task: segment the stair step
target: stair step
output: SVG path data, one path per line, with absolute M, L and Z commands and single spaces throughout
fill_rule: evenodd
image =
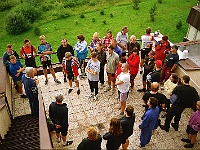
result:
M 21 134 L 19 135 L 7 136 L 5 140 L 4 138 L 2 141 L 3 143 L 12 141 L 15 142 L 13 141 L 24 140 L 29 140 L 27 139 L 31 137 L 32 138 L 38 139 L 37 138 L 39 139 L 39 134 L 36 132 L 34 133 Z
M 39 129 L 39 127 L 35 126 L 37 127 L 31 128 L 21 128 L 23 129 L 19 128 L 12 128 L 12 131 L 11 129 L 6 133 L 9 134 L 14 132 L 18 133 L 20 132 L 21 133 L 32 132 L 40 130 Z

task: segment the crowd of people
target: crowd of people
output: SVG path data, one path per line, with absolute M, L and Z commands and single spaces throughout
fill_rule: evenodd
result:
M 109 29 L 101 40 L 98 32 L 94 33 L 90 44 L 87 43 L 83 34 L 77 35 L 77 43 L 72 47 L 64 37 L 61 41 L 62 43 L 57 50 L 57 56 L 59 61 L 62 65 L 63 73 L 63 81 L 69 83 L 68 95 L 73 91 L 72 83 L 75 82 L 78 96 L 81 92 L 79 86 L 79 79 L 83 79 L 87 78 L 91 94 L 87 97 L 95 101 L 98 100 L 99 95 L 98 91 L 99 85 L 103 88 L 105 93 L 109 91 L 112 93 L 118 91 L 118 98 L 120 102 L 120 112 L 121 118 L 111 118 L 109 131 L 103 137 L 107 142 L 106 146 L 108 150 L 117 150 L 121 145 L 124 150 L 128 148 L 129 142 L 128 138 L 133 134 L 133 128 L 135 120 L 134 107 L 126 104 L 128 96 L 134 89 L 134 81 L 139 71 L 142 75 L 142 80 L 143 88 L 136 91 L 140 92 L 144 92 L 142 99 L 144 103 L 145 112 L 142 117 L 142 121 L 139 127 L 141 129 L 140 140 L 140 146 L 143 147 L 150 142 L 152 131 L 159 127 L 169 133 L 170 122 L 175 131 L 178 131 L 179 123 L 182 113 L 185 108 L 191 108 L 196 104 L 197 111 L 190 119 L 188 127 L 189 138 L 181 140 L 188 143 L 183 147 L 188 148 L 193 147 L 198 131 L 200 131 L 200 106 L 199 95 L 195 88 L 189 85 L 190 77 L 185 75 L 181 78 L 174 72 L 178 64 L 179 56 L 177 53 L 178 48 L 175 44 L 171 46 L 167 36 L 163 36 L 162 40 L 155 42 L 154 36 L 151 32 L 151 28 L 148 27 L 145 34 L 141 36 L 141 47 L 135 35 L 131 35 L 129 41 L 128 36 L 128 27 L 125 25 L 115 38 Z M 19 57 L 16 51 L 12 49 L 12 44 L 7 44 L 6 51 L 3 55 L 3 63 L 6 67 L 7 72 L 13 79 L 15 87 L 22 98 L 28 97 L 32 115 L 37 117 L 39 113 L 37 69 L 35 58 L 38 54 L 42 65 L 45 78 L 44 84 L 48 85 L 48 79 L 47 68 L 48 68 L 56 84 L 62 84 L 56 77 L 51 60 L 52 49 L 51 44 L 47 42 L 45 35 L 39 36 L 40 44 L 37 51 L 34 46 L 30 44 L 30 40 L 25 39 L 24 44 L 20 49 L 20 57 L 25 60 L 26 69 L 20 62 Z M 71 145 L 74 141 L 67 141 L 68 119 L 68 111 L 67 104 L 62 102 L 64 98 L 62 93 L 57 93 L 55 97 L 56 101 L 49 106 L 49 116 L 55 126 L 57 142 L 60 142 L 62 136 L 63 146 Z M 101 149 L 102 136 L 99 135 L 94 127 L 89 127 L 87 131 L 88 136 L 78 145 L 77 150 Z M 161 117 L 166 117 L 165 124 L 161 125 L 159 117 L 160 112 L 166 110 L 166 115 Z M 86 64 L 86 58 L 90 50 L 90 59 Z M 107 73 L 107 85 L 105 85 L 104 74 Z M 161 89 L 163 93 L 159 93 L 160 85 L 164 85 Z M 22 84 L 24 85 L 25 93 L 23 93 Z M 174 123 L 171 122 L 174 116 Z M 26 74 L 22 74 L 25 69 Z

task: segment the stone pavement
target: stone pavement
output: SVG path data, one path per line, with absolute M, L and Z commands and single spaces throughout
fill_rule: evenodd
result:
M 56 84 L 53 80 L 52 76 L 48 74 L 49 81 L 48 85 L 44 85 L 44 76 L 42 75 L 38 77 L 40 84 L 37 86 L 41 87 L 45 108 L 48 116 L 49 104 L 55 100 L 54 96 L 56 92 L 60 91 L 64 93 L 64 102 L 67 103 L 69 111 L 69 125 L 68 140 L 72 140 L 74 141 L 72 145 L 63 147 L 61 143 L 57 143 L 55 139 L 55 132 L 52 132 L 51 134 L 53 141 L 53 145 L 55 149 L 61 149 L 72 150 L 76 148 L 83 138 L 87 137 L 86 130 L 87 127 L 92 126 L 96 127 L 101 135 L 103 135 L 108 131 L 110 119 L 113 117 L 119 117 L 119 108 L 120 104 L 117 98 L 117 89 L 114 93 L 110 92 L 104 92 L 104 89 L 99 87 L 99 96 L 98 100 L 89 99 L 88 97 L 90 93 L 89 86 L 87 78 L 80 80 L 80 86 L 81 94 L 77 95 L 76 90 L 77 92 L 76 86 L 72 92 L 73 93 L 68 94 L 68 83 L 63 83 L 63 76 L 62 71 L 55 74 L 62 83 L 63 84 Z M 185 109 L 182 115 L 180 123 L 179 131 L 174 131 L 172 127 L 168 133 L 162 130 L 158 127 L 154 132 L 150 142 L 145 148 L 148 149 L 184 149 L 184 143 L 179 139 L 188 137 L 185 131 L 190 115 L 194 112 L 190 109 Z M 143 93 L 137 92 L 137 89 L 142 87 L 142 77 L 139 73 L 135 80 L 135 88 L 129 95 L 127 102 L 127 104 L 133 105 L 136 116 L 133 135 L 129 139 L 130 143 L 128 149 L 139 149 L 139 140 L 140 130 L 138 126 L 141 122 L 141 117 L 144 112 L 144 107 L 142 107 L 142 102 L 141 100 Z M 29 105 L 27 99 L 21 99 L 14 91 L 15 99 L 15 116 L 30 113 Z M 200 140 L 197 135 L 197 141 L 193 149 L 200 149 Z M 102 139 L 102 149 L 106 149 L 106 141 Z M 162 125 L 164 122 L 165 118 L 161 118 Z M 73 83 L 74 87 L 76 85 Z

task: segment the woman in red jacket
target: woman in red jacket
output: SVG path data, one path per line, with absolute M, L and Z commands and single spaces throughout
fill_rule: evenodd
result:
M 168 40 L 168 36 L 163 36 L 161 41 L 159 41 L 156 45 L 155 49 L 156 55 L 155 56 L 155 60 L 162 60 L 160 61 L 164 62 L 166 55 L 167 54 L 168 54 L 171 49 L 171 48 L 170 44 Z
M 134 86 L 134 80 L 138 72 L 139 68 L 140 58 L 138 54 L 137 55 L 137 51 L 138 51 L 136 47 L 134 48 L 133 49 L 132 54 L 128 57 L 127 62 L 129 65 L 129 69 L 131 76 L 130 74 L 131 89 L 132 90 Z

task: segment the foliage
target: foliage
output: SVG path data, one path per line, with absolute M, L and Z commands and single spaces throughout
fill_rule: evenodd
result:
M 150 9 L 149 11 L 150 15 L 150 19 L 153 23 L 155 20 L 155 16 L 157 13 L 156 14 L 157 7 L 155 3 Z
M 140 0 L 132 0 L 133 5 L 133 9 L 138 10 L 139 10 L 139 6 Z
M 104 15 L 104 10 L 100 11 L 100 14 L 103 15 Z
M 158 0 L 158 4 L 159 2 L 161 5 L 162 1 L 163 0 Z
M 182 27 L 182 21 L 180 20 L 176 25 L 176 29 L 180 30 Z
M 114 17 L 112 13 L 110 13 L 110 16 L 111 18 Z
M 86 15 L 82 14 L 81 13 L 80 18 L 85 18 L 85 16 Z
M 38 9 L 29 3 L 25 3 L 21 5 L 19 5 L 12 10 L 17 13 L 21 13 L 25 18 L 26 19 L 32 23 L 37 19 L 39 18 L 40 11 L 38 10 L 40 9 Z
M 2 11 L 9 10 L 16 5 L 15 4 L 14 2 L 4 2 L 0 1 L 0 13 Z
M 36 25 L 33 29 L 34 34 L 37 36 L 41 35 L 41 32 L 39 27 L 37 26 Z
M 30 26 L 29 22 L 22 13 L 18 13 L 14 12 L 13 13 L 9 13 L 8 17 L 7 15 L 6 24 L 6 30 L 8 34 L 19 34 L 28 30 L 29 28 L 30 30 Z

